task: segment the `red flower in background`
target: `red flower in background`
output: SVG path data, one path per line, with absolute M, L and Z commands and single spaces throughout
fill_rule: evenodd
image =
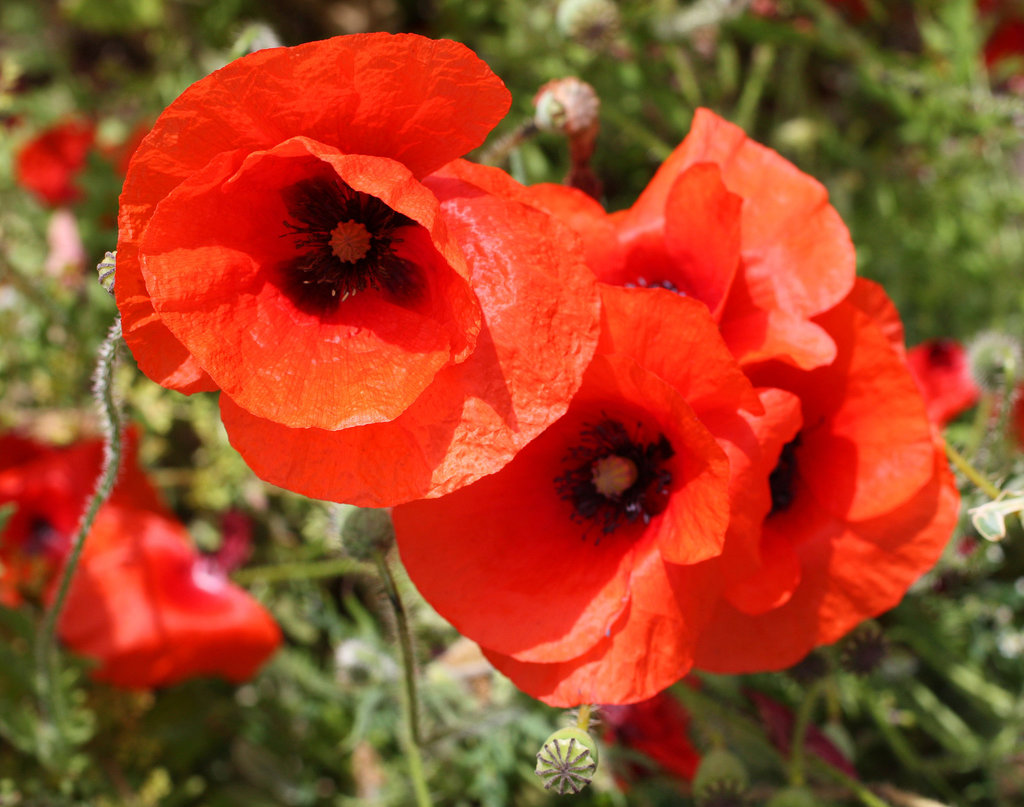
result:
M 862 621 L 895 606 L 912 583 L 935 563 L 951 535 L 957 519 L 958 495 L 942 449 L 906 363 L 898 315 L 879 287 L 860 279 L 848 300 L 814 320 L 838 345 L 834 363 L 808 372 L 776 361 L 749 368 L 750 379 L 765 391 L 766 416 L 750 419 L 769 466 L 770 509 L 764 515 L 755 557 L 746 545 L 728 541 L 720 562 L 726 586 L 715 615 L 697 642 L 696 666 L 716 672 L 741 672 L 787 668 L 816 646 L 831 643 Z
M 393 509 L 398 546 L 409 575 L 427 600 L 461 632 L 480 644 L 493 663 L 522 689 L 552 705 L 633 702 L 651 697 L 687 673 L 699 630 L 711 614 L 718 578 L 701 574 L 702 562 L 720 553 L 729 515 L 729 467 L 715 434 L 737 428 L 740 407 L 760 411 L 760 403 L 721 341 L 704 305 L 662 290 L 605 288 L 601 343 L 568 412 L 499 472 L 439 499 L 414 502 Z
M 89 121 L 69 120 L 44 131 L 25 144 L 18 152 L 15 159 L 15 176 L 18 183 L 33 193 L 46 205 L 55 207 L 78 200 L 82 194 L 77 184 L 78 176 L 85 165 L 87 156 L 94 144 L 95 132 L 94 127 Z
M 143 688 L 170 684 L 199 675 L 219 675 L 236 682 L 249 679 L 280 643 L 280 632 L 270 615 L 244 591 L 230 583 L 195 552 L 183 526 L 171 516 L 136 463 L 133 447 L 127 454 L 115 491 L 99 512 L 91 530 L 58 625 L 59 636 L 71 649 L 98 662 L 94 677 L 120 687 Z M 102 464 L 102 441 L 85 441 L 65 449 L 52 448 L 10 434 L 0 438 L 0 502 L 13 502 L 17 507 L 0 536 L 0 602 L 13 607 L 25 596 L 48 598 Z
M 919 344 L 907 352 L 907 363 L 927 406 L 929 416 L 940 429 L 959 414 L 977 403 L 980 391 L 971 374 L 966 351 L 962 345 L 952 339 L 933 339 Z
M 233 444 L 260 477 L 310 496 L 381 506 L 446 492 L 496 470 L 564 411 L 594 350 L 599 302 L 592 278 L 575 254 L 571 235 L 538 211 L 515 201 L 511 179 L 506 195 L 483 193 L 470 172 L 443 166 L 479 144 L 508 108 L 509 93 L 485 65 L 461 44 L 407 35 L 368 34 L 261 51 L 242 58 L 193 85 L 163 113 L 132 159 L 121 200 L 116 290 L 126 340 L 144 372 L 159 383 L 184 392 L 220 389 L 223 420 Z
M 631 749 L 649 758 L 665 771 L 678 778 L 688 782 L 692 781 L 701 757 L 689 739 L 691 717 L 679 701 L 669 693 L 663 692 L 648 700 L 628 705 L 601 706 L 600 715 L 605 728 L 605 741 Z M 635 765 L 622 771 L 622 780 L 625 785 L 642 774 Z
M 835 356 L 835 344 L 812 318 L 833 307 L 851 290 L 854 277 L 854 252 L 847 229 L 828 201 L 826 189 L 773 151 L 747 138 L 742 130 L 705 109 L 697 109 L 690 133 L 663 164 L 631 209 L 610 215 L 583 193 L 559 186 L 541 185 L 529 189 L 532 200 L 573 227 L 583 237 L 588 263 L 600 280 L 617 285 L 661 286 L 702 300 L 715 317 L 725 341 L 742 365 L 774 358 L 808 369 L 829 363 Z

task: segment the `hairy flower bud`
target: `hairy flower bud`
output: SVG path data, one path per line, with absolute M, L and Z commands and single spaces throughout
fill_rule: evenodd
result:
M 389 509 L 361 508 L 352 512 L 345 520 L 342 526 L 341 535 L 346 551 L 356 560 L 371 561 L 377 553 L 385 553 L 394 542 L 395 533 Z
M 556 16 L 556 24 L 559 31 L 565 36 L 590 47 L 598 46 L 611 38 L 618 29 L 620 21 L 619 9 L 612 0 L 564 0 L 559 4 Z
M 990 393 L 1001 393 L 1014 386 L 1024 375 L 1024 364 L 1020 343 L 1008 334 L 992 331 L 977 334 L 968 347 L 968 362 L 971 374 L 980 388 Z
M 598 748 L 595 740 L 585 730 L 575 727 L 569 727 L 558 730 L 549 736 L 538 753 L 535 771 L 545 782 L 545 789 L 552 790 L 560 795 L 568 793 L 578 793 L 591 782 L 597 769 L 598 757 Z
M 102 261 L 97 264 L 98 277 L 100 284 L 109 294 L 113 295 L 114 291 L 116 262 L 116 252 L 107 251 Z

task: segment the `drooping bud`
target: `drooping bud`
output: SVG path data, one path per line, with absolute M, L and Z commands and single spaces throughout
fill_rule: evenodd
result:
M 97 264 L 98 277 L 100 284 L 109 294 L 113 295 L 114 291 L 116 262 L 116 251 L 113 252 L 107 251 L 102 261 Z
M 558 730 L 549 736 L 538 753 L 535 771 L 544 781 L 544 787 L 561 795 L 569 793 L 578 793 L 591 782 L 597 769 L 598 757 L 598 748 L 595 740 L 583 729 L 576 727 L 569 727 Z
M 744 795 L 749 785 L 749 779 L 744 765 L 736 755 L 723 748 L 716 748 L 705 755 L 697 769 L 693 783 L 693 796 L 698 807 L 717 807 L 742 803 Z
M 543 131 L 563 133 L 571 138 L 597 129 L 600 103 L 598 95 L 591 85 L 575 77 L 568 77 L 547 82 L 538 91 L 534 99 L 536 126 Z
M 386 553 L 394 542 L 395 534 L 389 509 L 359 508 L 350 513 L 343 523 L 341 530 L 342 541 L 348 554 L 357 560 L 371 561 L 379 554 Z
M 556 24 L 559 31 L 565 36 L 589 47 L 596 47 L 610 40 L 618 30 L 620 20 L 619 9 L 612 0 L 561 0 L 556 15 Z
M 979 387 L 987 392 L 994 393 L 1003 393 L 1012 388 L 1024 375 L 1024 364 L 1020 343 L 1008 334 L 992 331 L 977 334 L 968 347 L 968 362 L 971 374 Z

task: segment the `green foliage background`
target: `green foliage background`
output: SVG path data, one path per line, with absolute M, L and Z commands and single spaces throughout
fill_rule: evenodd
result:
M 90 274 L 43 272 L 49 213 L 13 182 L 13 155 L 32 134 L 70 115 L 92 118 L 106 143 L 121 143 L 138 122 L 152 119 L 191 82 L 259 44 L 296 43 L 359 30 L 409 31 L 463 41 L 492 66 L 513 92 L 513 109 L 491 144 L 532 118 L 532 96 L 544 81 L 573 74 L 592 84 L 603 101 L 595 166 L 610 210 L 628 206 L 686 131 L 696 106 L 709 106 L 826 184 L 857 245 L 859 273 L 882 282 L 902 312 L 910 345 L 934 335 L 966 339 L 992 328 L 1020 338 L 1024 329 L 1024 98 L 986 70 L 980 53 L 992 22 L 979 18 L 972 0 L 869 3 L 870 16 L 855 22 L 818 0 L 779 1 L 777 17 L 763 18 L 728 0 L 623 2 L 619 30 L 600 42 L 574 41 L 556 26 L 556 2 L 249 0 L 4 0 L 0 19 L 0 428 L 22 428 L 51 441 L 69 441 L 95 425 L 88 385 L 96 350 L 116 310 Z M 125 693 L 90 683 L 84 662 L 67 659 L 61 684 L 73 706 L 72 721 L 58 737 L 37 712 L 30 648 L 39 614 L 0 610 L 0 805 L 405 805 L 413 802 L 403 750 L 395 628 L 375 577 L 346 560 L 339 538 L 340 512 L 260 484 L 227 445 L 212 397 L 169 394 L 139 375 L 128 360 L 117 378 L 132 418 L 141 424 L 143 460 L 202 548 L 216 548 L 218 514 L 233 506 L 255 517 L 258 555 L 240 577 L 280 620 L 288 643 L 256 680 L 239 688 L 202 680 L 152 693 Z M 1002 807 L 1024 803 L 1024 537 L 1015 523 L 1003 544 L 972 544 L 967 522 L 956 545 L 899 609 L 880 620 L 892 649 L 881 669 L 866 679 L 840 671 L 840 650 L 826 652 L 832 666 L 824 699 L 805 708 L 853 758 L 862 780 L 951 804 Z M 402 582 L 415 625 L 427 743 L 423 751 L 435 804 L 497 806 L 554 804 L 532 774 L 534 753 L 563 718 L 447 653 L 458 637 Z M 700 694 L 679 691 L 695 715 L 694 739 L 701 748 L 723 739 L 741 752 L 756 784 L 752 803 L 763 803 L 786 779 L 787 762 L 767 739 L 744 693 L 752 687 L 800 710 L 808 689 L 782 674 L 706 680 Z M 107 163 L 93 159 L 82 178 L 85 198 L 74 208 L 91 261 L 113 247 L 119 178 Z M 654 771 L 623 796 L 605 763 L 594 786 L 575 803 L 607 806 L 685 804 L 687 786 Z M 549 133 L 527 141 L 512 154 L 508 168 L 523 182 L 561 181 L 568 164 L 565 140 Z M 809 772 L 822 804 L 927 805 L 843 781 L 818 765 Z M 1010 489 L 1022 487 L 1019 456 L 966 422 L 952 428 Z

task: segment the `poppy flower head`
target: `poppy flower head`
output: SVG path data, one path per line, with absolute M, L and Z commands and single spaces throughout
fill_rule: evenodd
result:
M 737 410 L 751 405 L 752 390 L 720 339 L 704 305 L 661 289 L 630 289 L 602 286 L 604 309 L 600 347 L 566 413 L 500 471 L 440 498 L 409 503 L 393 508 L 397 542 L 409 575 L 428 601 L 463 633 L 479 643 L 490 660 L 524 690 L 551 704 L 626 703 L 649 698 L 688 671 L 696 632 L 712 611 L 714 582 L 702 575 L 703 562 L 720 555 L 728 522 L 729 464 L 706 420 L 718 427 L 738 419 Z M 462 582 L 457 591 L 449 584 L 454 575 Z M 488 569 L 503 569 L 498 583 Z
M 750 371 L 766 402 L 766 415 L 750 420 L 764 451 L 770 505 L 751 531 L 758 535 L 758 561 L 726 566 L 734 557 L 723 553 L 724 595 L 709 626 L 700 637 L 696 653 L 697 667 L 727 673 L 786 668 L 817 646 L 833 642 L 861 622 L 894 606 L 912 583 L 934 563 L 951 535 L 957 516 L 957 494 L 943 451 L 909 369 L 893 321 L 894 308 L 878 286 L 859 279 L 853 293 L 839 306 L 814 320 L 835 340 L 838 350 L 834 364 L 808 372 L 779 362 L 761 364 Z
M 79 174 L 85 166 L 87 155 L 94 143 L 95 129 L 91 123 L 77 120 L 69 120 L 46 130 L 23 146 L 16 156 L 15 170 L 18 183 L 35 194 L 44 204 L 54 207 L 78 200 L 82 195 L 77 182 Z
M 952 339 L 933 339 L 919 344 L 907 352 L 907 362 L 911 373 L 927 405 L 930 418 L 941 428 L 956 416 L 976 403 L 980 394 L 978 386 L 972 376 L 966 348 Z

